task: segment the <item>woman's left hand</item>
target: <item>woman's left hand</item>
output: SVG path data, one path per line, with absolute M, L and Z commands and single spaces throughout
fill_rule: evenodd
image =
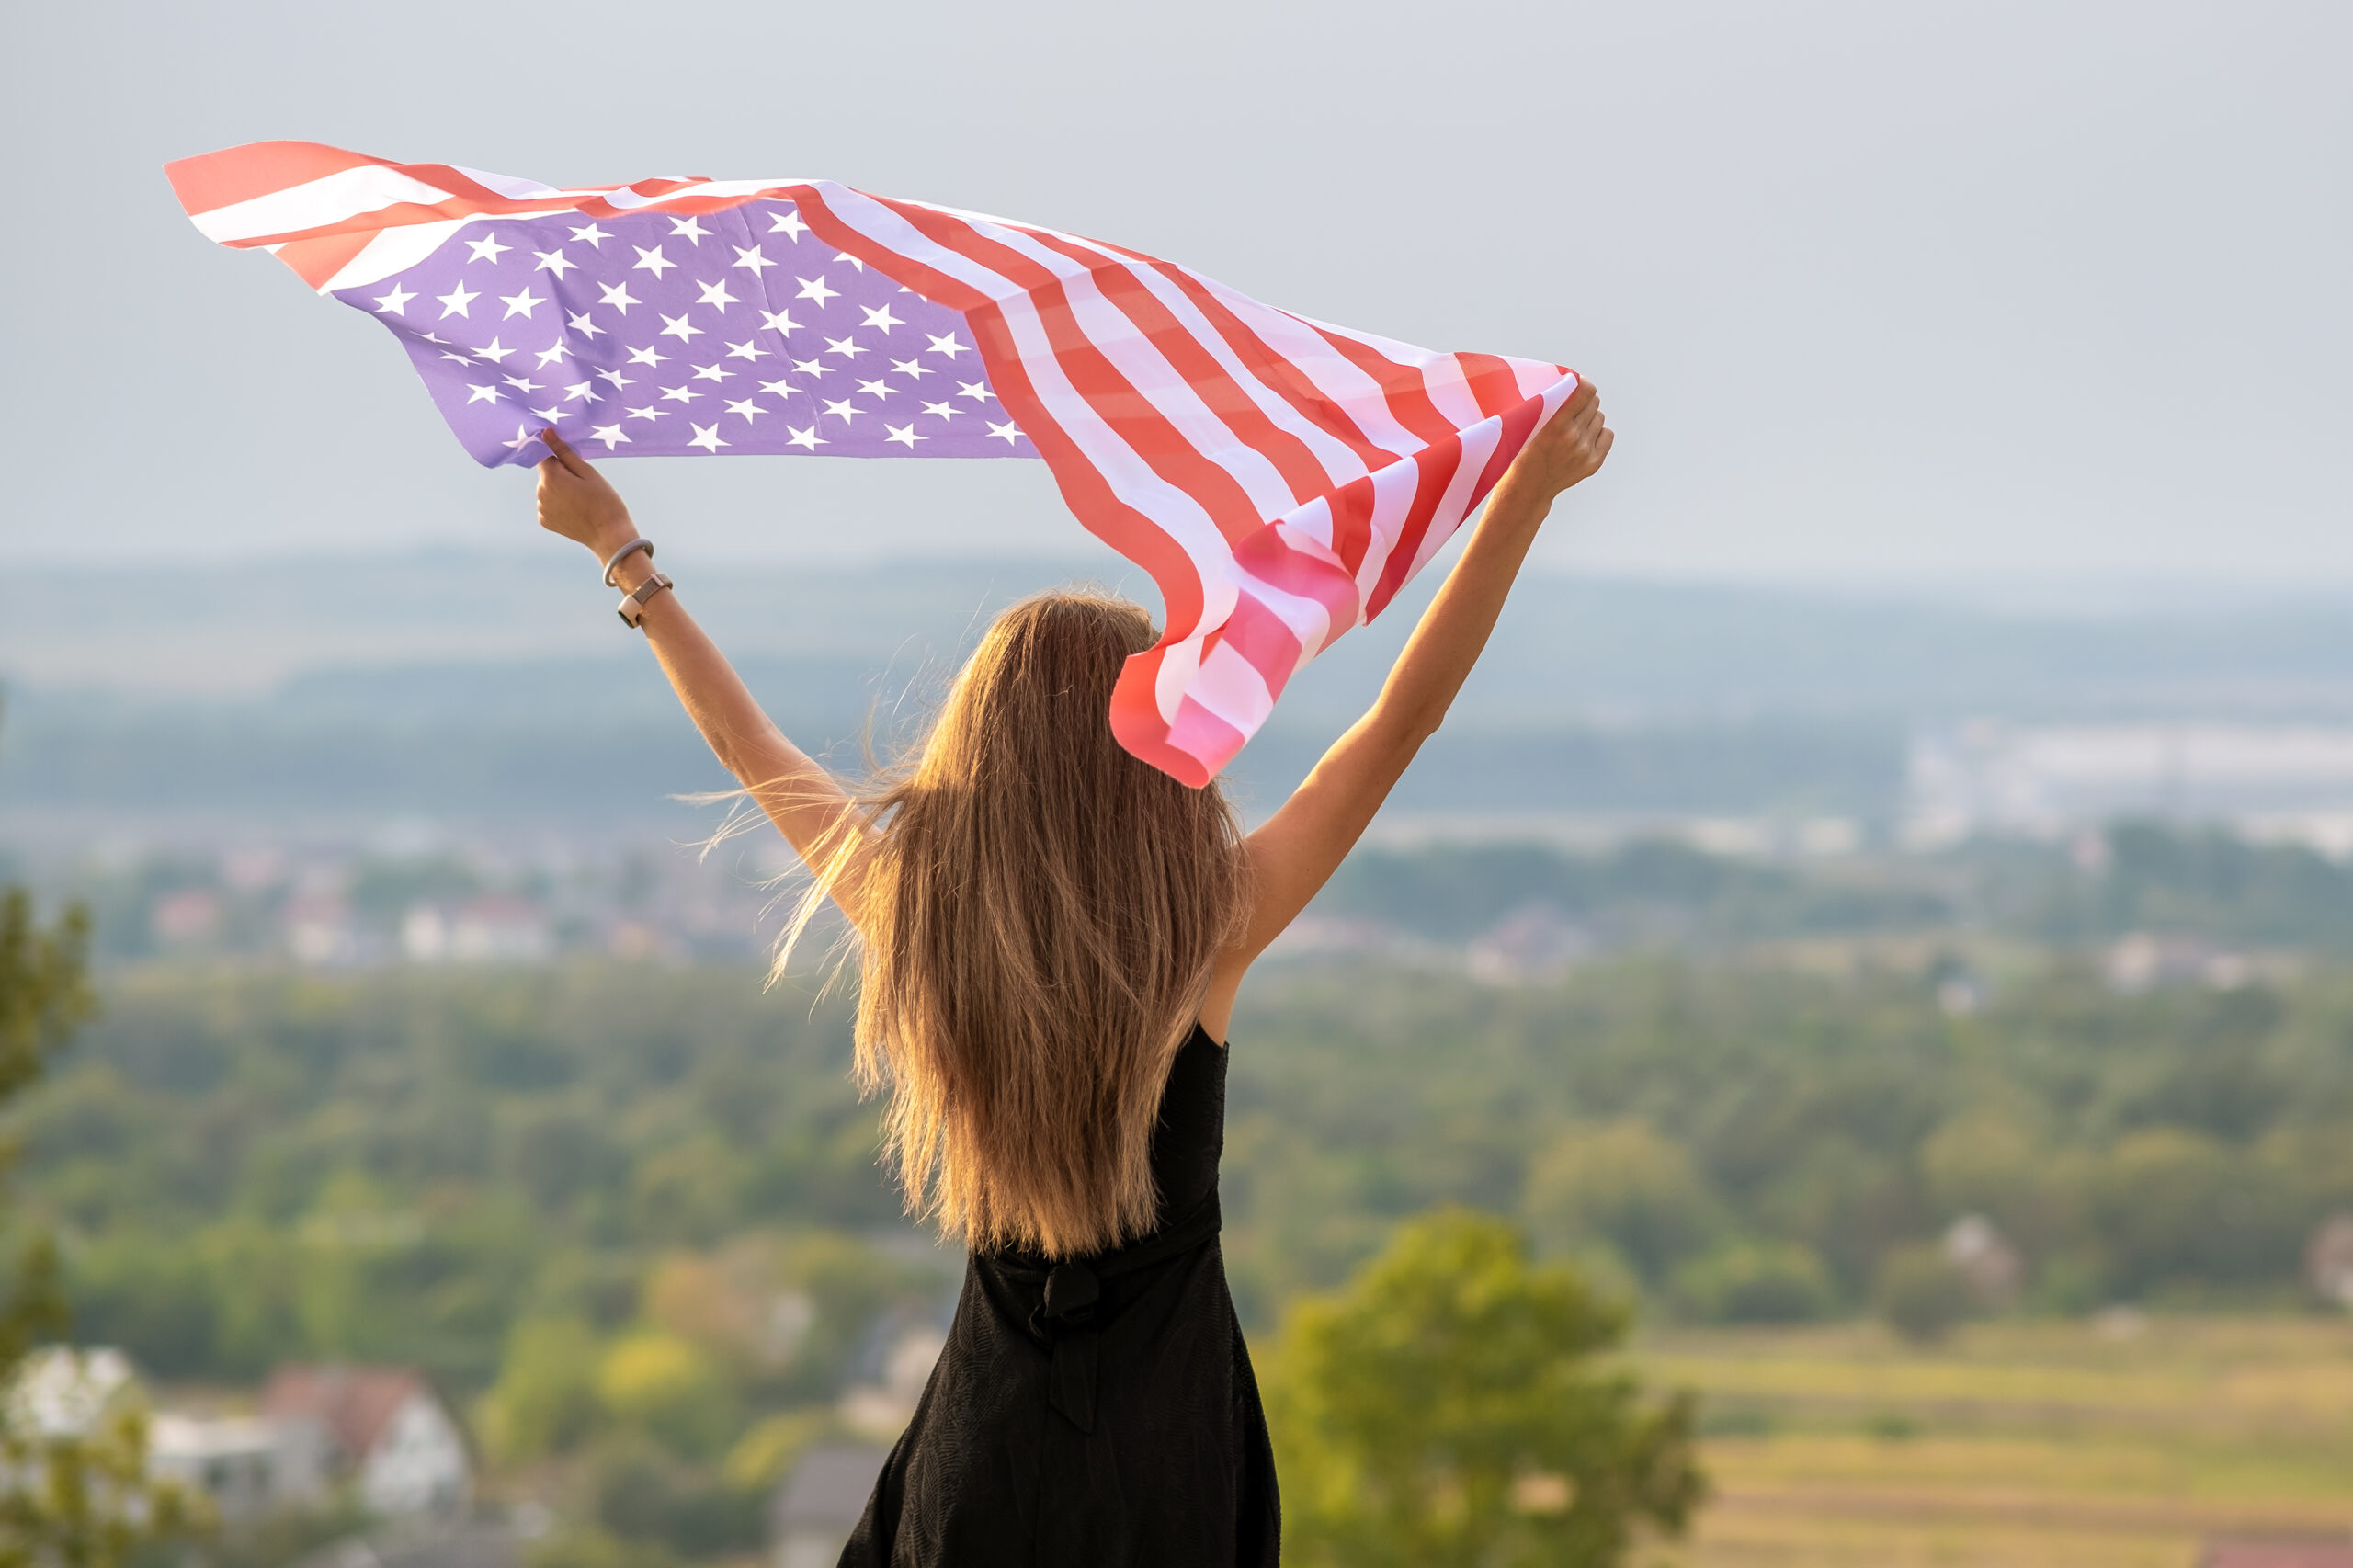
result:
M 540 527 L 585 546 L 604 560 L 637 536 L 628 507 L 611 483 L 551 427 L 539 434 L 552 454 L 538 465 L 537 508 Z

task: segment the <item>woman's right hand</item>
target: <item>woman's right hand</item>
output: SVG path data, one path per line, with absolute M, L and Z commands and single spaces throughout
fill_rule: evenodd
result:
M 552 427 L 539 434 L 552 454 L 538 465 L 537 507 L 540 527 L 587 547 L 602 561 L 638 536 L 627 506 L 612 484 Z
M 1594 383 L 1582 380 L 1563 407 L 1523 449 L 1508 471 L 1513 489 L 1532 492 L 1532 497 L 1547 501 L 1596 472 L 1608 456 L 1615 436 L 1606 424 Z

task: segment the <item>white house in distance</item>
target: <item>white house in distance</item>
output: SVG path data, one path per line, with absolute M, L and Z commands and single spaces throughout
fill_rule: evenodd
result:
M 275 1371 L 262 1397 L 262 1418 L 278 1424 L 311 1423 L 324 1434 L 329 1465 L 351 1478 L 359 1501 L 370 1511 L 386 1517 L 461 1514 L 471 1500 L 471 1463 L 460 1429 L 420 1376 L 405 1369 L 336 1366 L 286 1366 Z
M 311 1421 L 275 1421 L 261 1417 L 163 1413 L 152 1419 L 149 1434 L 149 1468 L 152 1474 L 208 1496 L 222 1522 L 234 1525 L 260 1519 L 278 1511 L 316 1507 L 327 1499 L 325 1435 Z

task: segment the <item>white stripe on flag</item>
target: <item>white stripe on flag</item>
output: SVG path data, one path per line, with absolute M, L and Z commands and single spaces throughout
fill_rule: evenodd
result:
M 1103 296 L 1091 271 L 1085 265 L 1013 229 L 1001 229 L 994 236 L 1062 278 L 1079 329 L 1175 430 L 1184 444 L 1235 478 L 1258 518 L 1279 515 L 1296 503 L 1289 486 L 1268 459 L 1239 439 L 1207 405 L 1195 389 L 1127 315 Z
M 431 204 L 449 199 L 451 194 L 392 168 L 372 165 L 350 168 L 290 187 L 193 215 L 191 220 L 205 235 L 222 244 L 322 227 L 403 202 Z

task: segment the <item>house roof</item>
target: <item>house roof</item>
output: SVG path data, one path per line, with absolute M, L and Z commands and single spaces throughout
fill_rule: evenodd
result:
M 275 1419 L 308 1419 L 319 1423 L 345 1459 L 357 1461 L 370 1452 L 391 1419 L 414 1397 L 433 1398 L 430 1388 L 417 1373 L 404 1369 L 289 1365 L 275 1369 L 262 1397 L 263 1415 Z
M 827 1444 L 811 1449 L 801 1457 L 779 1495 L 773 1517 L 780 1529 L 806 1527 L 847 1528 L 861 1517 L 887 1456 L 887 1449 L 870 1445 Z

